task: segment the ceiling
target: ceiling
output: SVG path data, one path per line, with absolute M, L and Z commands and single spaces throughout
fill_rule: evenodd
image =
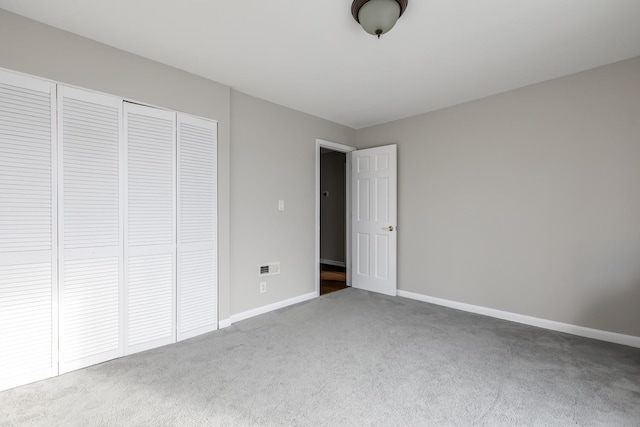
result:
M 405 13 L 392 31 L 378 39 L 365 33 L 353 19 L 350 12 L 351 0 L 179 0 L 0 0 L 1 8 L 227 85 L 239 91 L 357 129 L 426 112 L 640 55 L 640 0 L 411 0 Z

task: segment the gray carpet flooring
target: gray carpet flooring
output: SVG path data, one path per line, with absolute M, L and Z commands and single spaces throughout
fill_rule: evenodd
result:
M 71 426 L 201 426 L 205 425 L 386 426 L 498 426 L 529 425 L 552 426 L 640 426 L 640 350 L 535 328 L 396 297 L 390 297 L 349 289 L 237 323 L 229 328 L 172 345 L 126 357 L 0 393 L 0 425 Z

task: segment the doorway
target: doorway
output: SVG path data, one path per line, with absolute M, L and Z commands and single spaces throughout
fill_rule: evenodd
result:
M 321 147 L 320 152 L 320 295 L 326 294 L 346 288 L 346 153 L 331 150 L 327 148 Z
M 322 295 L 344 289 L 350 285 L 350 246 L 349 242 L 350 220 L 350 160 L 349 153 L 356 148 L 318 139 L 316 145 L 316 288 L 318 295 Z

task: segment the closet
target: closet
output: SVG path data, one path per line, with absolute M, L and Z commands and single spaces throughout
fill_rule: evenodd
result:
M 217 329 L 217 122 L 135 103 L 116 97 L 68 87 L 0 70 L 0 367 L 0 390 L 171 343 Z

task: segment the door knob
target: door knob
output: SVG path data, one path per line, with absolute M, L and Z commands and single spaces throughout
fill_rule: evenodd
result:
M 385 228 L 385 230 L 392 231 L 394 231 L 394 227 L 393 226 L 389 226 Z

